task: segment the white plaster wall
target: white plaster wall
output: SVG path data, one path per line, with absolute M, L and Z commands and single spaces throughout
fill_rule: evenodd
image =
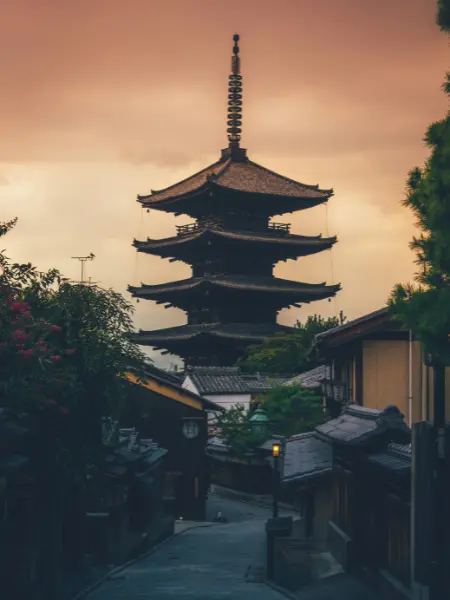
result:
M 187 389 L 187 390 L 197 394 L 200 395 L 195 385 L 189 376 L 190 375 L 187 375 L 184 380 L 182 384 L 182 388 Z
M 228 409 L 237 404 L 243 404 L 246 410 L 248 410 L 250 405 L 251 395 L 249 394 L 215 394 L 213 395 L 205 395 L 204 397 L 222 406 L 226 409 Z

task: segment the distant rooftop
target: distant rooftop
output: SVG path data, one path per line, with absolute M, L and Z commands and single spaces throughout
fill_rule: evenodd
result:
M 199 393 L 203 395 L 214 394 L 245 394 L 267 390 L 288 380 L 292 375 L 247 374 L 241 372 L 239 368 L 235 367 L 192 367 L 187 368 L 185 374 L 191 379 Z

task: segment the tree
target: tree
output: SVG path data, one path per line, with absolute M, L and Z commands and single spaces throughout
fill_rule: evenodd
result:
M 417 167 L 410 171 L 407 183 L 407 191 L 403 204 L 413 212 L 420 232 L 409 245 L 415 253 L 418 270 L 413 284 L 396 284 L 389 299 L 389 304 L 396 318 L 413 331 L 422 344 L 426 353 L 431 357 L 434 370 L 433 443 L 434 450 L 429 468 L 433 475 L 432 491 L 433 495 L 432 508 L 433 520 L 430 530 L 430 537 L 426 544 L 430 550 L 429 564 L 433 566 L 430 577 L 430 598 L 437 599 L 442 597 L 442 591 L 448 588 L 448 523 L 449 519 L 448 478 L 448 466 L 445 433 L 446 418 L 445 393 L 446 366 L 450 364 L 450 150 L 450 111 L 445 117 L 429 126 L 425 136 L 425 141 L 430 150 L 430 156 L 422 168 Z M 450 32 L 450 1 L 440 0 L 438 4 L 438 23 L 443 31 Z M 446 74 L 443 90 L 450 97 L 450 73 Z
M 423 168 L 416 167 L 410 171 L 407 182 L 407 192 L 403 204 L 413 212 L 420 232 L 418 236 L 414 236 L 410 246 L 417 256 L 415 262 L 418 267 L 414 284 L 396 284 L 389 299 L 389 304 L 395 316 L 409 328 L 413 330 L 418 339 L 422 342 L 426 352 L 431 354 L 444 364 L 450 364 L 450 350 L 448 342 L 448 336 L 450 332 L 450 114 L 445 118 L 430 125 L 425 136 L 425 141 L 431 151 L 430 155 Z M 442 89 L 450 97 L 450 74 L 448 74 Z M 440 6 L 448 8 L 448 2 L 442 2 Z M 444 22 L 444 11 L 439 14 Z
M 217 425 L 219 432 L 219 436 L 226 444 L 230 449 L 230 453 L 235 456 L 242 457 L 259 446 L 268 438 L 263 432 L 256 431 L 250 420 L 253 411 L 247 411 L 242 404 L 237 404 L 220 414 L 217 418 Z
M 450 0 L 438 0 L 438 7 L 437 22 L 441 29 L 446 32 L 450 32 Z
M 274 387 L 262 397 L 262 405 L 266 411 L 274 432 L 288 438 L 293 435 L 313 430 L 317 426 L 326 420 L 326 414 L 325 409 L 322 403 L 322 397 L 318 390 L 307 388 L 298 384 L 291 385 L 279 385 Z
M 261 344 L 250 346 L 245 356 L 236 363 L 244 372 L 252 373 L 257 372 L 285 374 L 290 373 L 301 373 L 316 366 L 314 359 L 310 354 L 310 350 L 316 335 L 344 323 L 346 319 L 341 312 L 339 319 L 335 317 L 325 318 L 318 315 L 309 316 L 304 324 L 297 321 L 294 333 L 276 335 L 266 340 Z
M 52 451 L 61 458 L 61 465 L 67 472 L 75 469 L 80 477 L 84 476 L 98 453 L 102 454 L 101 417 L 111 414 L 117 417 L 120 409 L 118 402 L 124 399 L 129 387 L 121 376 L 131 366 L 143 364 L 144 357 L 137 346 L 130 341 L 128 335 L 132 330 L 132 306 L 118 293 L 92 286 L 74 285 L 63 279 L 58 270 L 41 273 L 29 263 L 24 265 L 13 263 L 1 251 L 0 257 L 0 405 L 18 415 L 34 419 L 56 444 Z M 15 224 L 16 220 L 0 225 L 0 235 L 5 235 Z

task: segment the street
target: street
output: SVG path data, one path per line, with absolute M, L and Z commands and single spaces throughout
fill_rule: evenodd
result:
M 179 600 L 197 599 L 212 600 L 226 599 L 235 600 L 282 600 L 286 596 L 263 583 L 265 556 L 265 522 L 271 513 L 270 509 L 216 496 L 211 496 L 208 502 L 208 519 L 212 519 L 220 510 L 229 522 L 225 524 L 197 525 L 178 534 L 154 552 L 116 573 L 91 592 L 85 596 L 86 600 L 143 600 L 147 598 L 154 600 L 168 600 L 172 598 Z M 341 577 L 336 577 L 336 585 L 320 584 L 299 594 L 298 600 L 372 600 L 370 595 Z M 338 591 L 341 584 L 342 592 Z

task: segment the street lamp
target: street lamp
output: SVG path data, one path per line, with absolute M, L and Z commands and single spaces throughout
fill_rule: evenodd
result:
M 253 431 L 258 434 L 263 436 L 267 433 L 269 421 L 266 411 L 262 408 L 258 407 L 253 413 L 249 420 Z
M 280 476 L 279 461 L 281 453 L 281 447 L 280 443 L 273 443 L 272 446 L 273 468 L 273 518 L 278 518 L 278 501 L 280 482 Z

